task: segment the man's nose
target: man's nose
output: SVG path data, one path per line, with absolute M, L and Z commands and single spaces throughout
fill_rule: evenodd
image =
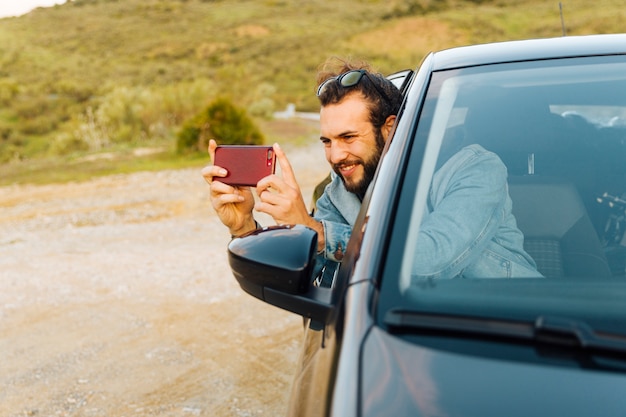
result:
M 347 158 L 348 154 L 347 150 L 345 146 L 339 142 L 332 142 L 328 154 L 328 158 L 330 163 L 335 164 L 339 163 L 343 161 Z

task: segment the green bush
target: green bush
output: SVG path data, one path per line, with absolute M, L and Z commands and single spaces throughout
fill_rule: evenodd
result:
M 248 106 L 248 111 L 251 115 L 262 118 L 267 119 L 272 119 L 275 109 L 275 102 L 270 98 L 266 97 L 255 101 Z
M 24 96 L 15 100 L 12 107 L 18 119 L 23 120 L 33 119 L 52 110 L 52 101 L 43 95 L 37 96 Z
M 275 109 L 275 104 L 273 97 L 276 93 L 276 87 L 268 83 L 261 83 L 255 90 L 252 103 L 247 108 L 248 112 L 253 116 L 268 119 L 272 119 Z
M 88 101 L 92 96 L 96 94 L 95 86 L 83 81 L 67 79 L 62 79 L 54 83 L 53 90 L 56 94 L 70 99 L 75 102 L 82 103 Z
M 24 138 L 9 126 L 1 122 L 0 123 L 0 163 L 5 163 L 13 160 L 17 160 L 21 158 L 24 145 Z
M 73 130 L 79 141 L 85 142 L 89 150 L 99 150 L 115 144 L 139 144 L 154 140 L 170 140 L 173 136 L 173 131 L 183 121 L 194 115 L 198 109 L 206 105 L 206 97 L 213 93 L 214 87 L 211 81 L 202 79 L 172 85 L 146 87 L 142 86 L 131 87 L 118 86 L 99 98 L 96 108 L 89 107 L 79 116 L 76 122 L 79 127 Z
M 221 144 L 245 144 L 250 145 L 263 144 L 264 140 L 262 133 L 245 111 L 237 107 L 229 100 L 225 98 L 219 98 L 214 101 L 202 112 L 183 124 L 177 139 L 177 151 L 180 153 L 205 152 L 210 139 L 215 139 Z
M 4 79 L 0 79 L 0 106 L 6 106 L 10 105 L 19 92 L 19 86 L 15 80 L 7 78 L 2 78 Z
M 58 125 L 58 121 L 55 114 L 44 113 L 39 116 L 22 120 L 19 125 L 19 131 L 25 135 L 29 136 L 34 135 L 40 135 L 48 133 L 54 131 Z
M 90 142 L 84 141 L 84 137 L 81 137 L 67 133 L 62 133 L 53 138 L 48 151 L 52 155 L 65 155 L 78 152 L 83 152 L 95 149 Z

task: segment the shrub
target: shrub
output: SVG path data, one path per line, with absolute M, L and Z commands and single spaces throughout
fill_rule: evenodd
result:
M 16 81 L 11 79 L 5 78 L 0 80 L 0 106 L 6 106 L 11 104 L 13 100 L 17 95 L 19 91 L 19 86 Z
M 254 116 L 263 118 L 268 120 L 272 118 L 275 110 L 275 102 L 270 98 L 266 97 L 255 101 L 248 106 L 248 112 Z
M 262 83 L 256 88 L 252 103 L 248 107 L 247 109 L 250 114 L 257 117 L 261 117 L 267 119 L 271 119 L 275 110 L 275 104 L 272 97 L 276 94 L 276 89 L 273 85 L 266 83 Z
M 95 87 L 89 83 L 76 80 L 65 79 L 61 79 L 53 86 L 54 92 L 60 96 L 69 98 L 78 103 L 85 102 L 91 98 L 95 93 Z
M 101 120 L 101 117 L 94 113 L 92 108 L 88 107 L 85 114 L 80 116 L 81 121 L 74 135 L 74 139 L 69 139 L 64 135 L 60 135 L 61 138 L 57 140 L 56 153 L 62 153 L 66 150 L 73 150 L 74 145 L 78 143 L 83 143 L 87 149 L 97 151 L 109 145 L 111 141 L 109 129 L 105 121 Z M 71 143 L 72 147 L 65 146 L 67 143 Z
M 10 127 L 0 122 L 0 163 L 5 163 L 14 160 L 21 160 L 23 148 L 25 144 L 24 136 L 22 136 Z
M 20 120 L 19 129 L 20 132 L 26 135 L 40 135 L 48 133 L 54 131 L 58 125 L 58 121 L 55 114 L 50 114 L 44 113 L 38 117 L 28 118 L 21 121 Z
M 244 109 L 237 108 L 229 99 L 219 98 L 214 101 L 202 112 L 183 124 L 177 139 L 177 149 L 179 153 L 202 152 L 206 151 L 210 139 L 215 139 L 221 144 L 245 144 L 249 145 L 260 144 L 264 142 L 263 135 Z
M 92 144 L 85 141 L 81 137 L 67 133 L 61 133 L 54 137 L 49 148 L 49 153 L 52 155 L 65 155 L 77 152 L 89 151 L 95 149 Z
M 171 139 L 172 135 L 171 131 L 184 120 L 191 116 L 206 104 L 206 98 L 214 91 L 213 83 L 207 80 L 197 80 L 190 82 L 185 82 L 170 86 L 164 86 L 146 87 L 142 86 L 130 87 L 122 86 L 114 88 L 105 95 L 99 99 L 99 103 L 95 108 L 89 107 L 78 117 L 79 127 L 75 132 L 79 139 L 88 144 L 90 150 L 97 150 L 112 144 L 134 144 L 149 140 Z
M 43 114 L 46 114 L 52 110 L 52 100 L 42 95 L 36 96 L 24 96 L 14 101 L 12 108 L 18 119 L 24 120 L 33 119 Z

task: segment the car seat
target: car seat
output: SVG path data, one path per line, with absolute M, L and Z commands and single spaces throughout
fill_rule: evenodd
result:
M 518 226 L 524 235 L 524 248 L 535 261 L 540 272 L 547 277 L 607 277 L 612 275 L 599 239 L 577 190 L 573 184 L 565 180 L 537 175 L 509 176 L 509 193 L 513 202 L 513 213 L 517 221 Z

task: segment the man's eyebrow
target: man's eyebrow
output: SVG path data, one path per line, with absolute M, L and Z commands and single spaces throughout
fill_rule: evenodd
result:
M 353 136 L 359 133 L 355 130 L 348 130 L 343 132 L 336 136 L 340 137 L 344 137 Z
M 353 136 L 358 135 L 358 131 L 354 130 L 348 130 L 336 135 L 335 136 L 335 137 L 340 138 L 344 138 Z M 322 141 L 329 140 L 331 139 L 324 136 L 320 136 L 320 140 Z

